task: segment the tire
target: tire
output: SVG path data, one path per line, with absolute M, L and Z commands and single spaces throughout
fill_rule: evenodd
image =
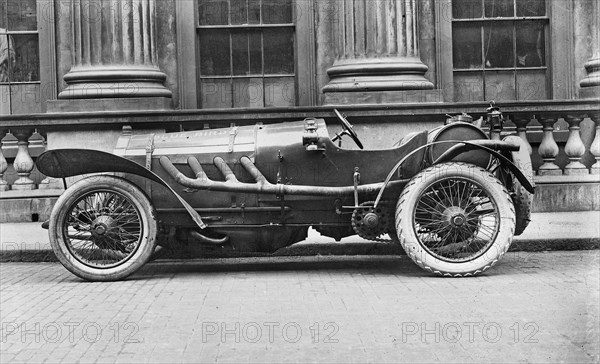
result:
M 409 257 L 418 265 L 427 271 L 444 276 L 471 276 L 482 272 L 496 264 L 509 247 L 512 241 L 515 227 L 515 214 L 510 195 L 501 182 L 485 169 L 467 163 L 445 163 L 428 168 L 416 175 L 405 187 L 398 200 L 396 212 L 396 226 L 400 242 Z
M 157 225 L 153 206 L 144 192 L 126 179 L 110 176 L 92 176 L 76 182 L 59 197 L 51 213 L 49 228 L 50 243 L 57 258 L 69 271 L 81 278 L 91 281 L 113 281 L 122 279 L 134 273 L 149 260 L 156 246 Z
M 507 180 L 505 184 L 510 190 L 516 215 L 515 235 L 517 236 L 522 234 L 530 222 L 534 195 L 527 191 L 513 174 L 508 171 L 504 171 Z M 521 144 L 520 150 L 511 152 L 511 158 L 514 164 L 518 167 L 533 186 L 536 186 L 533 179 L 534 173 L 532 167 L 531 158 L 527 148 L 519 136 L 508 136 L 503 140 L 513 139 Z

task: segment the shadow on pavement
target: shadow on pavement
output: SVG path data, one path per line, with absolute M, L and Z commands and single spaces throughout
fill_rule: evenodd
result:
M 371 272 L 371 273 L 411 275 L 428 275 L 405 256 L 318 256 L 314 257 L 272 257 L 192 260 L 184 261 L 156 261 L 145 266 L 130 279 L 145 279 L 153 277 L 161 277 L 173 275 L 180 276 L 187 274 L 209 273 L 246 272 L 264 272 L 323 271 L 333 271 L 343 273 L 359 272 L 363 274 Z

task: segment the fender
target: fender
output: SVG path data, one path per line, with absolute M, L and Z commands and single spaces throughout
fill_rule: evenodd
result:
M 446 162 L 460 154 L 475 149 L 481 149 L 497 157 L 515 176 L 528 192 L 534 193 L 534 187 L 530 182 L 514 163 L 494 149 L 503 150 L 510 150 L 514 151 L 519 150 L 520 145 L 509 141 L 486 140 L 465 141 L 453 140 L 433 142 L 424 145 L 414 150 L 398 162 L 390 171 L 374 203 L 374 207 L 377 207 L 382 197 L 385 190 L 389 184 L 393 176 L 396 172 L 407 159 L 416 153 L 421 150 L 437 144 L 445 144 L 452 143 L 456 144 L 435 160 L 432 165 Z
M 446 162 L 460 154 L 475 149 L 481 149 L 491 154 L 499 159 L 503 165 L 507 167 L 515 176 L 526 190 L 531 193 L 534 193 L 535 188 L 527 178 L 515 164 L 509 159 L 497 151 L 498 150 L 518 151 L 520 149 L 521 145 L 509 140 L 500 141 L 492 140 L 480 140 L 468 142 L 464 141 L 458 143 L 449 149 L 433 162 L 433 165 Z
M 47 176 L 57 178 L 63 178 L 86 174 L 110 172 L 117 172 L 133 174 L 140 176 L 155 182 L 169 189 L 177 198 L 181 204 L 188 212 L 199 228 L 203 229 L 207 227 L 198 213 L 159 176 L 153 172 L 134 162 L 110 153 L 95 150 L 73 149 L 57 149 L 45 152 L 37 158 L 36 165 L 39 171 Z

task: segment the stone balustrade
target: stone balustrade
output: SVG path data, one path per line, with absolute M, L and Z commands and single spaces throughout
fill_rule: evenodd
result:
M 34 128 L 16 128 L 14 129 L 0 129 L 0 192 L 12 191 L 28 191 L 47 188 L 48 180 L 36 170 L 34 159 L 46 149 L 46 141 L 44 136 Z M 21 194 L 25 196 L 28 194 L 24 192 Z
M 527 116 L 523 115 L 513 116 L 511 121 L 515 126 L 515 131 L 526 143 L 532 159 L 534 168 L 537 176 L 569 176 L 572 181 L 589 180 L 591 178 L 578 176 L 600 175 L 600 113 L 579 114 L 566 113 L 562 114 L 544 114 Z M 585 126 L 585 135 L 582 135 L 582 126 Z M 549 180 L 552 178 L 537 178 L 541 180 Z

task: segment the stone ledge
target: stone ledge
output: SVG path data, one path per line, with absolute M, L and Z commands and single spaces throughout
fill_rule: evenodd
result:
M 407 91 L 373 91 L 335 92 L 325 93 L 322 97 L 325 105 L 340 105 L 347 108 L 346 105 L 365 104 L 395 104 L 418 103 L 443 103 L 444 99 L 442 90 L 409 90 Z
M 172 99 L 167 97 L 140 97 L 136 98 L 109 98 L 87 99 L 77 99 L 49 100 L 47 103 L 47 113 L 80 113 L 83 109 L 87 112 L 125 111 L 168 111 L 173 109 L 172 103 Z
M 38 189 L 34 190 L 27 190 L 29 191 L 16 190 L 0 191 L 0 200 L 16 199 L 39 198 L 56 198 L 60 196 L 64 191 L 64 189 Z
M 538 175 L 534 176 L 534 182 L 541 185 L 554 184 L 559 184 L 582 183 L 600 183 L 600 174 L 588 173 L 589 174 L 553 175 Z

